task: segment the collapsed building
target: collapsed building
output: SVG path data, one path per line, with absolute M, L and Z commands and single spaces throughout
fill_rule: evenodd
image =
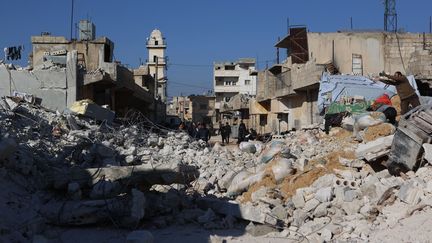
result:
M 432 135 L 432 124 L 426 119 L 432 115 L 431 106 L 419 107 L 415 116 L 403 118 L 404 124 L 421 128 L 426 136 L 425 144 L 419 143 L 427 153 L 414 160 L 424 167 L 393 177 L 387 169 L 374 169 L 379 161 L 372 163 L 373 159 L 383 155 L 392 145 L 395 129 L 391 124 L 381 122 L 362 131 L 363 143 L 353 140 L 351 132 L 335 127 L 328 135 L 316 128 L 291 132 L 266 144 L 258 141 L 244 142 L 237 146 L 222 146 L 218 143 L 208 148 L 205 142 L 192 140 L 186 133 L 173 131 L 144 122 L 146 118 L 142 116 L 121 124 L 101 125 L 83 116 L 57 113 L 19 99 L 3 97 L 0 101 L 1 132 L 6 135 L 0 140 L 1 181 L 0 202 L 4 205 L 0 213 L 2 217 L 0 239 L 8 242 L 45 241 L 58 241 L 67 237 L 67 230 L 77 227 L 74 232 L 95 227 L 106 226 L 105 233 L 122 231 L 117 241 L 136 240 L 147 242 L 158 242 L 158 236 L 151 233 L 155 228 L 164 228 L 173 225 L 193 225 L 209 230 L 244 229 L 247 233 L 264 241 L 274 237 L 286 240 L 328 242 L 332 240 L 361 241 L 379 241 L 383 239 L 382 232 L 390 232 L 400 221 L 419 216 L 417 212 L 432 206 L 430 139 Z M 76 233 L 73 239 L 83 239 L 87 235 Z M 402 238 L 407 239 L 414 236 L 408 231 Z M 220 236 L 214 236 L 215 240 L 227 240 Z
M 23 93 L 34 96 L 35 101 L 49 109 L 62 111 L 78 100 L 89 99 L 100 105 L 105 105 L 117 113 L 117 117 L 124 117 L 132 109 L 140 111 L 154 121 L 164 121 L 164 115 L 165 105 L 158 97 L 155 87 L 155 81 L 150 72 L 149 67 L 144 65 L 135 70 L 131 70 L 114 59 L 114 43 L 106 37 L 96 38 L 95 25 L 88 21 L 80 21 L 79 40 L 69 40 L 61 36 L 54 36 L 44 33 L 39 36 L 31 36 L 32 52 L 29 58 L 30 66 L 24 69 L 16 70 L 12 66 L 4 64 L 0 66 L 1 95 L 13 95 L 13 92 Z
M 431 95 L 431 84 L 432 76 L 430 48 L 432 38 L 431 34 L 419 33 L 399 33 L 364 31 L 342 31 L 334 33 L 322 33 L 308 32 L 306 27 L 290 28 L 288 35 L 276 43 L 275 48 L 287 49 L 287 59 L 280 63 L 258 73 L 258 81 L 257 94 L 253 117 L 250 125 L 258 131 L 275 133 L 293 129 L 298 129 L 314 124 L 321 123 L 322 119 L 317 108 L 317 104 L 320 81 L 323 73 L 327 72 L 333 75 L 344 74 L 357 75 L 369 77 L 376 76 L 383 70 L 392 73 L 399 71 L 407 75 L 413 75 L 416 80 L 421 95 Z

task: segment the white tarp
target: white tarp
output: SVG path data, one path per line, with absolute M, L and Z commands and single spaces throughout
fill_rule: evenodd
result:
M 343 96 L 363 96 L 367 100 L 374 99 L 385 93 L 391 97 L 395 95 L 396 91 L 395 87 L 391 85 L 387 85 L 383 83 L 378 81 L 374 81 L 368 78 L 363 76 L 347 75 L 329 75 L 328 73 L 324 73 L 321 79 L 320 84 L 318 99 L 318 108 L 320 113 L 322 110 L 333 102 L 338 101 Z M 419 96 L 417 85 L 415 81 L 414 76 L 411 75 L 407 77 L 413 87 L 416 91 Z

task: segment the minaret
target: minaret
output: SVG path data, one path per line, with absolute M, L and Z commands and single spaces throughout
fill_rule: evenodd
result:
M 149 68 L 149 72 L 154 78 L 157 82 L 157 86 L 155 90 L 155 93 L 165 104 L 167 100 L 167 80 L 165 70 L 166 72 L 166 60 L 165 53 L 166 45 L 165 38 L 163 38 L 162 34 L 159 29 L 154 29 L 151 33 L 149 38 L 147 40 L 146 46 L 148 50 L 148 57 L 147 64 Z

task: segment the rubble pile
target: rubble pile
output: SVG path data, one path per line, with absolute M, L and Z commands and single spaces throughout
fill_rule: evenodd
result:
M 387 170 L 376 171 L 364 160 L 371 161 L 390 149 L 394 128 L 386 123 L 364 130 L 362 144 L 355 140 L 353 133 L 341 128 L 333 128 L 328 135 L 318 128 L 293 132 L 264 144 L 258 141 L 244 142 L 239 146 L 233 145 L 221 146 L 218 142 L 211 147 L 202 141 L 195 141 L 185 133 L 170 131 L 152 124 L 142 117 L 125 122 L 121 125 L 98 123 L 91 119 L 71 114 L 54 112 L 23 102 L 5 99 L 1 100 L 0 123 L 2 137 L 0 144 L 1 203 L 4 209 L 0 211 L 0 217 L 7 219 L 0 222 L 0 237 L 8 241 L 27 241 L 34 238 L 53 238 L 52 227 L 66 227 L 100 225 L 112 225 L 127 229 L 163 227 L 173 224 L 196 224 L 208 229 L 226 229 L 235 228 L 247 223 L 246 231 L 255 236 L 275 237 L 322 242 L 333 240 L 368 240 L 374 231 L 391 228 L 401 220 L 426 207 L 432 206 L 432 168 L 427 166 L 399 177 L 392 176 Z M 135 231 L 129 238 L 142 234 L 149 232 Z M 428 152 L 424 161 L 431 161 Z

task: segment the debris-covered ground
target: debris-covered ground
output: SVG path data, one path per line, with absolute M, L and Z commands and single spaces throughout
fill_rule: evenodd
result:
M 281 242 L 291 241 L 320 242 L 335 240 L 348 241 L 427 241 L 432 234 L 428 231 L 421 231 L 422 222 L 428 222 L 432 203 L 432 167 L 426 166 L 398 177 L 393 176 L 380 164 L 386 157 L 381 157 L 374 162 L 366 163 L 364 159 L 388 150 L 395 130 L 391 124 L 380 124 L 361 132 L 362 142 L 355 141 L 351 132 L 340 128 L 333 128 L 328 135 L 317 128 L 289 133 L 285 138 L 272 140 L 266 144 L 254 141 L 224 146 L 217 143 L 210 147 L 201 141 L 195 141 L 185 133 L 170 131 L 155 125 L 138 115 L 129 121 L 117 124 L 96 123 L 89 119 L 69 114 L 61 114 L 23 103 L 13 109 L 7 100 L 1 103 L 0 124 L 2 139 L 0 143 L 0 196 L 0 238 L 5 242 L 123 242 L 127 239 L 133 242 L 165 242 L 179 241 L 200 242 L 204 240 L 216 242 Z M 407 225 L 411 228 L 402 234 L 402 228 Z

